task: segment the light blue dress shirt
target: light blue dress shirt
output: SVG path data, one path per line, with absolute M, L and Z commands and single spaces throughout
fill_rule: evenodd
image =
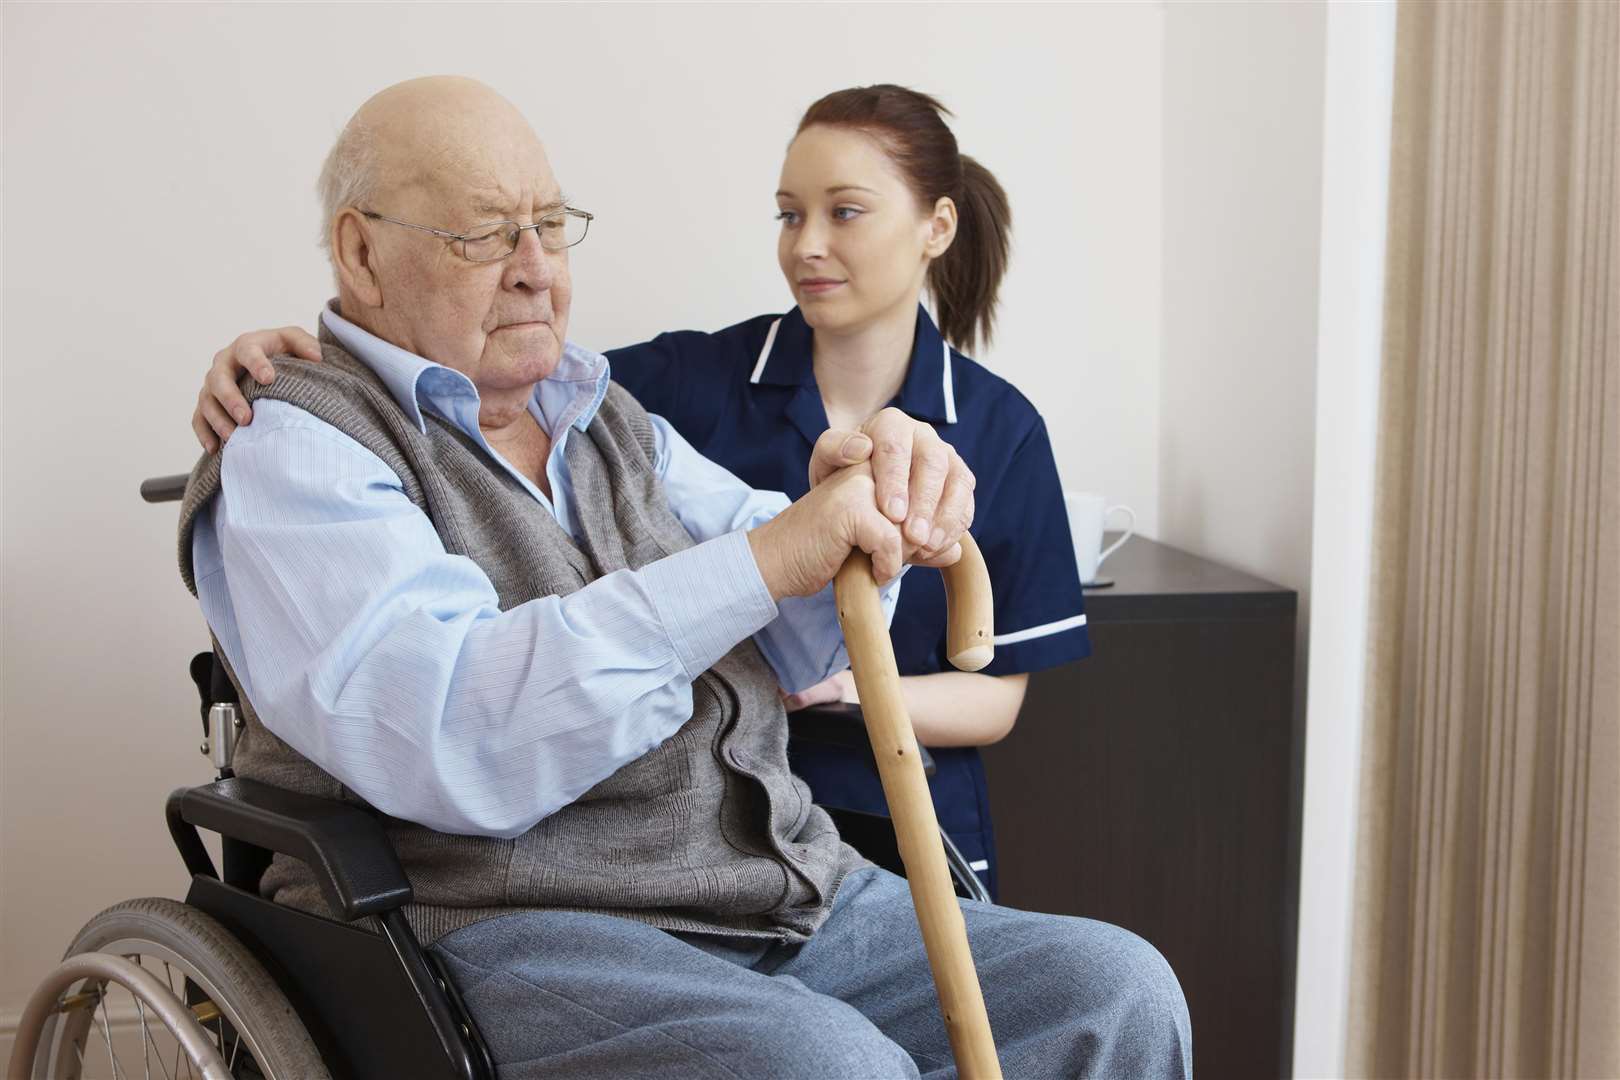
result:
M 541 597 L 502 612 L 492 582 L 472 560 L 448 553 L 426 516 L 406 497 L 399 478 L 382 460 L 330 424 L 284 402 L 263 399 L 222 450 L 222 491 L 196 522 L 192 552 L 203 613 L 266 727 L 382 811 L 445 832 L 513 838 L 672 735 L 692 715 L 691 683 L 738 642 L 752 635 L 784 688 L 795 692 L 848 667 L 830 586 L 814 597 L 773 602 L 744 534 L 788 506 L 785 494 L 753 490 L 699 453 L 655 415 L 656 467 L 672 511 L 698 544 L 640 569 L 612 572 L 570 595 Z M 539 383 L 528 409 L 553 441 L 546 468 L 553 500 L 491 448 L 478 427 L 479 394 L 466 376 L 386 343 L 328 310 L 322 320 L 342 345 L 377 373 L 408 415 L 425 429 L 423 410 L 443 417 L 472 439 L 576 538 L 573 487 L 564 451 L 569 437 L 588 426 L 608 389 L 606 358 L 569 344 L 554 375 Z M 898 596 L 899 578 L 880 591 L 890 618 Z

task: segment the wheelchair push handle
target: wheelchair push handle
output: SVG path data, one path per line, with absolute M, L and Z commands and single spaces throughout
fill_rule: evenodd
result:
M 139 492 L 147 503 L 178 502 L 183 498 L 185 488 L 190 474 L 175 474 L 148 478 L 142 481 Z
M 940 838 L 938 824 L 911 723 L 902 700 L 897 665 L 868 555 L 856 550 L 834 578 L 837 607 L 872 748 L 889 808 L 958 1072 L 966 1080 L 998 1080 L 1002 1076 L 965 928 Z M 943 571 L 948 606 L 947 652 L 953 664 L 964 670 L 980 670 L 993 659 L 992 594 L 985 562 L 970 534 L 962 534 L 962 560 Z

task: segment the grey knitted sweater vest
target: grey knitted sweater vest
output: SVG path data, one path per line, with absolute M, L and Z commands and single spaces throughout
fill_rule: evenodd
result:
M 786 724 L 773 673 L 750 640 L 739 644 L 693 684 L 693 715 L 672 737 L 513 840 L 452 835 L 380 814 L 414 889 L 406 916 L 424 942 L 482 919 L 534 907 L 594 911 L 636 919 L 670 929 L 802 940 L 824 919 L 843 875 L 862 863 L 786 764 Z M 286 401 L 337 427 L 376 454 L 398 475 L 408 496 L 429 517 L 448 551 L 474 560 L 492 579 L 503 611 L 539 596 L 568 594 L 617 569 L 639 567 L 694 544 L 672 512 L 652 468 L 653 432 L 644 410 L 614 383 L 584 434 L 573 432 L 565 452 L 577 496 L 578 546 L 534 498 L 455 427 L 427 413 L 424 435 L 370 369 L 336 345 L 323 329 L 323 364 L 278 358 L 276 380 L 266 388 L 246 379 L 247 396 Z M 244 694 L 245 726 L 234 760 L 237 774 L 297 791 L 364 804 L 353 792 L 266 729 Z M 220 490 L 219 455 L 206 455 L 191 474 L 181 511 L 179 552 L 182 576 L 195 594 L 190 540 L 196 516 Z M 312 873 L 298 861 L 278 855 L 262 881 L 264 895 L 297 908 L 326 913 Z

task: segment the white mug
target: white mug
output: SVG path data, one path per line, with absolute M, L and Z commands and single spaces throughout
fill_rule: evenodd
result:
M 1065 491 L 1064 496 L 1080 577 L 1083 584 L 1089 584 L 1096 579 L 1098 570 L 1104 560 L 1123 545 L 1134 533 L 1135 514 L 1129 507 L 1121 505 L 1109 506 L 1102 493 Z M 1124 533 L 1105 550 L 1101 550 L 1105 521 L 1116 512 L 1122 512 L 1129 517 Z

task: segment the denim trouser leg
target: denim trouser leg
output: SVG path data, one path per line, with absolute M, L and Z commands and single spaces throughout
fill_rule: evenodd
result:
M 1118 927 L 1090 920 L 1025 912 L 1003 906 L 961 901 L 969 940 L 1004 1075 L 1010 1078 L 1071 1077 L 1161 1078 L 1191 1076 L 1191 1024 L 1179 984 L 1165 959 L 1145 940 Z M 834 915 L 812 938 L 774 971 L 796 977 L 809 988 L 851 1004 L 909 1053 L 927 1079 L 954 1077 L 951 1055 L 909 891 L 904 879 L 877 869 L 852 874 L 841 889 Z
M 761 974 L 727 956 L 713 954 L 656 928 L 612 916 L 538 911 L 501 917 L 458 930 L 432 946 L 442 954 L 490 1050 L 501 1080 L 696 1080 L 702 1078 L 813 1080 L 918 1076 L 908 1057 L 852 1007 L 806 989 L 794 980 Z M 757 958 L 764 945 L 744 950 Z
M 614 917 L 541 911 L 512 915 L 467 927 L 437 943 L 506 1080 L 583 1078 L 720 1077 L 832 1080 L 955 1076 L 906 882 L 884 871 L 864 868 L 845 880 L 830 918 L 805 946 L 776 946 L 698 935 L 676 935 Z M 1190 1077 L 1190 1027 L 1181 991 L 1165 960 L 1142 939 L 1107 924 L 964 902 L 964 914 L 1003 1068 L 1007 1077 Z

